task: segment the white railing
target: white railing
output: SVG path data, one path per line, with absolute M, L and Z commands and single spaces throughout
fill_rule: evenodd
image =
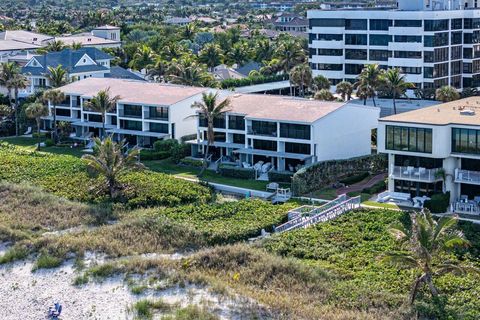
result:
M 478 171 L 472 171 L 459 169 L 455 169 L 455 182 L 464 183 L 480 184 L 480 172 Z
M 440 168 L 431 169 L 427 169 L 422 167 L 404 166 L 392 166 L 391 175 L 393 178 L 402 179 L 406 179 L 416 181 L 422 181 L 433 182 L 441 179 L 441 177 L 436 176 L 436 175 Z
M 306 227 L 316 223 L 330 220 L 344 213 L 360 206 L 361 201 L 360 196 L 348 199 L 346 195 L 344 194 L 329 202 L 319 207 L 307 206 L 302 206 L 290 211 L 289 214 L 293 219 L 275 228 L 275 232 L 282 232 L 292 230 L 303 227 Z
M 480 207 L 477 202 L 473 201 L 457 201 L 453 203 L 452 202 L 453 211 L 456 213 L 460 213 L 471 214 L 480 215 Z

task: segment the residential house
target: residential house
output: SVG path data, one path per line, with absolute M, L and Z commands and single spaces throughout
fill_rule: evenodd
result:
M 271 23 L 276 31 L 293 32 L 306 32 L 308 27 L 308 21 L 305 17 L 292 13 L 282 13 L 282 14 L 272 19 Z
M 194 134 L 196 130 L 194 116 L 196 111 L 190 107 L 194 102 L 201 100 L 201 94 L 210 89 L 165 84 L 151 83 L 133 80 L 119 79 L 93 78 L 93 77 L 67 84 L 59 89 L 66 95 L 66 100 L 55 108 L 58 121 L 69 121 L 74 129 L 72 139 L 88 141 L 92 136 L 103 136 L 101 115 L 88 109 L 85 104 L 102 90 L 109 89 L 111 98 L 118 95 L 120 97 L 115 109 L 106 114 L 106 134 L 112 135 L 117 139 L 126 139 L 130 145 L 151 146 L 156 140 L 170 138 L 179 139 L 184 136 Z M 50 116 L 45 118 L 45 127 L 50 127 L 53 116 L 53 106 L 50 104 Z
M 371 131 L 376 127 L 380 109 L 358 105 L 335 102 L 327 102 L 289 97 L 269 95 L 241 94 L 236 93 L 229 96 L 231 106 L 222 118 L 214 119 L 215 141 L 209 152 L 213 155 L 211 160 L 223 162 L 235 163 L 244 167 L 250 167 L 260 163 L 269 164 L 269 168 L 281 171 L 295 171 L 304 166 L 319 161 L 348 158 L 371 154 Z M 193 145 L 193 155 L 198 156 L 205 152 L 207 123 L 205 118 L 200 113 L 197 125 L 197 139 L 188 142 Z
M 121 46 L 120 28 L 115 26 L 108 25 L 104 25 L 94 29 L 89 33 L 83 33 L 60 37 L 56 37 L 55 40 L 59 40 L 63 42 L 67 45 L 71 45 L 75 43 L 79 43 L 84 47 L 92 47 L 100 49 L 103 48 L 117 48 Z
M 431 197 L 435 193 L 450 192 L 451 211 L 463 213 L 480 213 L 480 100 L 477 96 L 386 117 L 379 119 L 378 136 L 378 151 L 388 154 L 389 166 L 388 192 L 408 193 L 411 197 L 424 196 Z

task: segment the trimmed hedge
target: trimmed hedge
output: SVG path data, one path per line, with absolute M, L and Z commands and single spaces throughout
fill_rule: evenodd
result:
M 184 158 L 180 160 L 179 163 L 181 165 L 193 167 L 197 167 L 199 168 L 203 167 L 203 160 L 200 160 L 188 158 Z
M 161 151 L 165 151 L 170 152 L 173 147 L 179 144 L 177 140 L 173 139 L 169 139 L 165 140 L 159 140 L 153 143 L 153 149 L 158 152 Z
M 446 192 L 448 193 L 436 194 L 432 195 L 431 200 L 429 200 L 425 201 L 424 206 L 424 207 L 429 209 L 431 212 L 436 213 L 445 213 L 447 210 L 450 203 L 450 192 Z
M 168 151 L 158 151 L 147 149 L 142 149 L 140 152 L 140 158 L 142 161 L 149 160 L 161 160 L 170 157 L 170 152 Z
M 220 175 L 227 177 L 238 178 L 243 179 L 254 180 L 255 178 L 255 170 L 252 168 L 248 168 L 236 167 L 228 165 L 220 165 L 219 167 L 219 171 Z
M 362 172 L 362 173 L 349 176 L 339 181 L 340 182 L 346 185 L 349 185 L 354 184 L 363 180 L 369 176 L 369 173 L 367 172 Z
M 286 183 L 291 183 L 294 174 L 293 172 L 283 171 L 279 171 L 271 170 L 273 171 L 269 171 L 268 174 L 269 181 L 275 182 Z

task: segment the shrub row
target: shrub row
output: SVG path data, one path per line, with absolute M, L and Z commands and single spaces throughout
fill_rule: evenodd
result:
M 248 168 L 236 167 L 229 165 L 220 165 L 219 167 L 219 171 L 220 175 L 227 177 L 237 178 L 244 179 L 248 179 L 252 180 L 255 179 L 255 170 L 252 168 Z
M 424 206 L 424 207 L 429 209 L 431 212 L 436 213 L 443 213 L 447 211 L 450 201 L 450 192 L 446 192 L 448 193 L 440 194 L 436 194 L 432 195 L 431 200 L 429 200 L 425 201 Z
M 290 183 L 292 182 L 292 178 L 294 174 L 293 172 L 283 171 L 279 171 L 271 170 L 273 171 L 269 171 L 268 174 L 269 181 L 275 182 L 286 183 Z
M 362 172 L 360 173 L 351 175 L 339 181 L 340 182 L 346 185 L 350 185 L 354 184 L 363 180 L 369 176 L 369 173 L 367 172 Z
M 179 163 L 181 165 L 187 166 L 200 168 L 203 167 L 203 160 L 194 159 L 190 158 L 184 158 L 180 160 Z
M 168 158 L 172 155 L 171 154 L 169 151 L 158 151 L 147 149 L 142 149 L 140 152 L 140 159 L 143 161 L 156 160 L 160 160 Z

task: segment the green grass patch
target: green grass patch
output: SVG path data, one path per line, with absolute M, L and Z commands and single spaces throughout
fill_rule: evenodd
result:
M 391 203 L 382 203 L 374 201 L 363 201 L 362 204 L 369 206 L 381 208 L 388 209 L 400 209 L 398 205 Z
M 218 320 L 221 318 L 209 311 L 204 307 L 200 307 L 195 305 L 191 305 L 184 308 L 177 310 L 174 315 L 166 316 L 161 319 L 165 320 Z
M 63 259 L 50 255 L 46 253 L 42 253 L 37 259 L 34 265 L 33 270 L 34 271 L 40 269 L 50 269 L 59 267 L 62 263 Z
M 29 253 L 27 249 L 23 247 L 12 247 L 3 254 L 5 255 L 0 256 L 0 265 L 3 264 L 10 263 L 18 260 L 22 260 L 26 258 L 27 257 Z

